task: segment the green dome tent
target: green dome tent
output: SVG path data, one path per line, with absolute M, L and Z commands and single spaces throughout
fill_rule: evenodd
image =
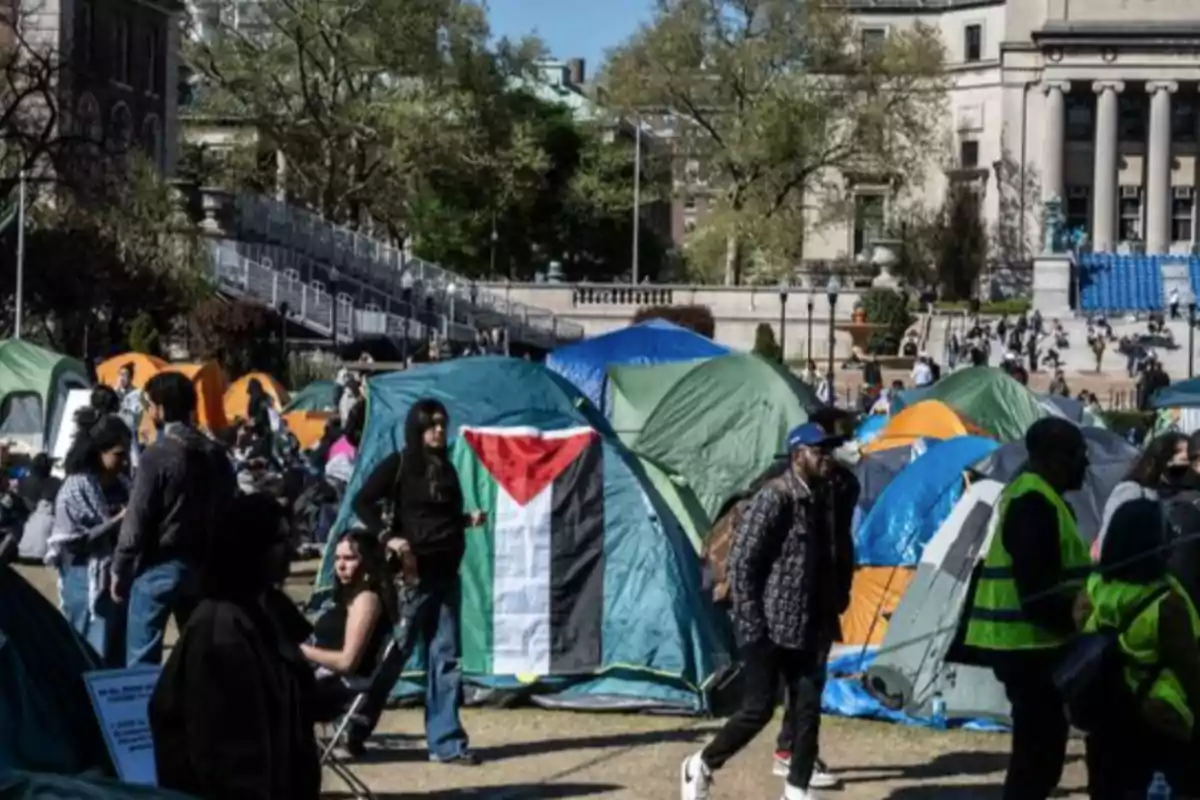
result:
M 821 406 L 811 390 L 781 366 L 751 354 L 735 354 L 682 365 L 616 368 L 609 371 L 613 394 L 622 396 L 614 405 L 614 425 L 635 452 L 683 479 L 694 492 L 710 520 L 731 496 L 743 489 L 771 464 L 781 450 L 788 430 L 808 420 L 808 412 Z
M 13 440 L 34 452 L 50 448 L 55 441 L 69 391 L 91 386 L 83 363 L 22 340 L 10 339 L 0 342 L 0 438 Z
M 1032 391 L 998 368 L 984 367 L 972 367 L 954 372 L 931 386 L 903 392 L 893 406 L 893 413 L 923 400 L 937 400 L 943 403 L 987 433 L 1004 443 L 1023 440 L 1026 430 L 1036 421 L 1051 414 Z
M 318 380 L 310 383 L 293 395 L 289 404 L 284 408 L 282 413 L 288 413 L 294 411 L 333 411 L 337 409 L 338 386 L 333 380 Z

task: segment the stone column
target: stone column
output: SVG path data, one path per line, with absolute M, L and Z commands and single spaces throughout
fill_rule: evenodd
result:
M 1093 84 L 1093 90 L 1097 93 L 1095 157 L 1093 199 L 1093 224 L 1092 239 L 1094 250 L 1098 252 L 1113 252 L 1116 242 L 1117 192 L 1118 96 L 1124 89 L 1124 83 L 1116 81 L 1099 81 Z
M 1066 116 L 1065 107 L 1065 95 L 1070 89 L 1070 82 L 1053 81 L 1043 84 L 1043 91 L 1046 97 L 1045 115 L 1044 150 L 1042 165 L 1043 185 L 1043 199 L 1057 198 L 1061 200 L 1065 199 L 1064 180 L 1064 152 Z
M 1172 163 L 1171 140 L 1171 94 L 1178 90 L 1178 84 L 1173 81 L 1147 82 L 1146 89 L 1150 97 L 1149 129 L 1147 147 L 1146 188 L 1146 229 L 1144 238 L 1147 254 L 1166 254 L 1169 250 L 1171 239 L 1171 169 Z

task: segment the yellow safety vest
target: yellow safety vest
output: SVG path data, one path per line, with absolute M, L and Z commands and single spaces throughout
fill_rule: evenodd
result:
M 1087 590 L 1093 609 L 1084 627 L 1084 632 L 1093 632 L 1102 627 L 1119 628 L 1126 623 L 1130 623 L 1118 641 L 1125 665 L 1124 676 L 1127 685 L 1135 692 L 1142 690 L 1142 683 L 1162 658 L 1159 643 L 1159 622 L 1161 605 L 1172 593 L 1183 598 L 1188 608 L 1194 634 L 1200 635 L 1200 615 L 1187 593 L 1173 577 L 1150 584 L 1136 584 L 1107 579 L 1100 575 L 1092 575 L 1087 582 Z M 1177 713 L 1190 731 L 1194 726 L 1194 718 L 1185 690 L 1173 671 L 1163 668 L 1146 694 L 1147 699 L 1162 701 Z M 1172 590 L 1152 603 L 1132 623 L 1124 617 L 1150 596 L 1162 590 L 1165 584 Z
M 965 642 L 968 646 L 992 651 L 1021 651 L 1056 648 L 1066 643 L 1067 637 L 1047 629 L 1029 620 L 1023 612 L 1012 570 L 1012 559 L 1004 545 L 1002 534 L 1005 516 L 1012 501 L 1030 492 L 1040 493 L 1057 510 L 1059 544 L 1062 569 L 1062 592 L 1074 596 L 1080 590 L 1091 569 L 1091 562 L 1087 547 L 1079 537 L 1075 519 L 1067 504 L 1055 490 L 1038 475 L 1023 472 L 1001 492 L 997 510 L 997 527 L 979 577 L 969 618 Z

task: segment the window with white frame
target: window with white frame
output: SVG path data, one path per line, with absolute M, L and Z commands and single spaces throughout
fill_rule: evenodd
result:
M 1119 216 L 1119 240 L 1123 242 L 1142 242 L 1142 195 L 1140 186 L 1121 186 L 1120 191 Z
M 1072 186 L 1067 188 L 1067 197 L 1065 211 L 1065 223 L 1068 231 L 1082 230 L 1087 232 L 1090 228 L 1090 187 L 1084 186 Z
M 853 255 L 862 254 L 871 243 L 882 238 L 884 229 L 885 211 L 885 199 L 883 193 L 862 193 L 855 196 L 855 209 L 853 249 Z
M 983 26 L 977 23 L 975 24 L 969 24 L 964 27 L 964 62 L 977 62 L 982 60 L 983 50 Z
M 1195 204 L 1193 187 L 1179 186 L 1173 189 L 1171 230 L 1172 230 L 1172 242 L 1192 243 L 1193 239 L 1193 220 Z
M 861 50 L 864 57 L 871 57 L 878 56 L 882 51 L 885 45 L 887 36 L 887 28 L 862 28 L 860 35 Z
M 960 142 L 960 167 L 963 169 L 973 169 L 979 166 L 979 142 L 972 140 L 965 140 Z

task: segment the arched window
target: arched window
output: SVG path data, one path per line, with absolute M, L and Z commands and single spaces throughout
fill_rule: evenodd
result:
M 155 166 L 161 168 L 162 152 L 162 145 L 161 126 L 157 115 L 151 114 L 144 117 L 141 134 L 141 144 L 147 158 L 151 160 Z
M 119 102 L 113 106 L 110 115 L 109 143 L 113 152 L 121 154 L 127 152 L 133 141 L 134 126 L 132 114 L 128 106 L 123 102 Z

